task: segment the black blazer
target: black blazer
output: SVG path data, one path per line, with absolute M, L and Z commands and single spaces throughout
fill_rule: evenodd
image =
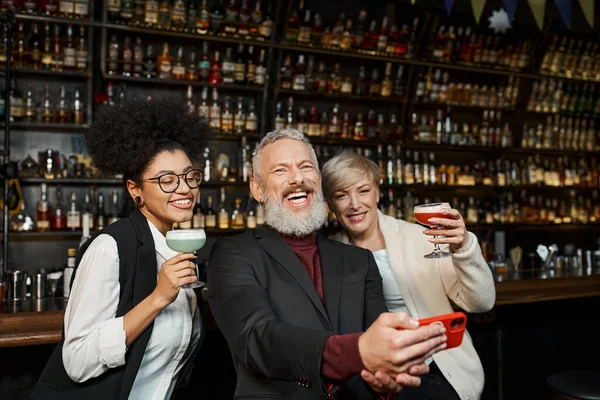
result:
M 147 220 L 137 208 L 130 216 L 112 224 L 96 234 L 79 249 L 74 273 L 71 281 L 71 285 L 83 254 L 99 234 L 110 234 L 117 241 L 120 263 L 119 270 L 120 298 L 115 317 L 121 317 L 152 293 L 157 285 L 155 244 Z M 153 328 L 153 321 L 133 343 L 127 351 L 125 365 L 107 371 L 99 376 L 82 383 L 77 383 L 71 380 L 65 370 L 62 358 L 62 349 L 64 341 L 64 328 L 61 339 L 51 356 L 36 385 L 30 398 L 34 400 L 90 400 L 119 399 L 124 400 L 128 398 Z M 180 373 L 177 386 L 185 384 L 190 376 L 196 354 L 193 354 Z M 202 295 L 197 292 L 199 310 L 202 311 Z M 205 330 L 203 325 L 200 341 L 195 352 L 200 348 Z M 202 316 L 202 323 L 205 324 L 205 320 Z
M 237 374 L 235 399 L 326 399 L 320 372 L 324 345 L 332 334 L 364 331 L 381 313 L 387 311 L 384 301 L 380 274 L 370 251 L 330 240 L 319 234 L 317 240 L 321 260 L 324 298 L 324 306 L 306 270 L 292 250 L 278 233 L 264 226 L 235 236 L 223 238 L 216 242 L 211 252 L 208 269 L 208 296 L 211 309 L 218 326 L 228 341 Z M 374 395 L 358 375 L 346 382 L 346 389 L 357 399 L 372 399 Z

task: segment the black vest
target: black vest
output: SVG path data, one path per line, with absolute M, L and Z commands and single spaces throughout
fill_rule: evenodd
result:
M 76 265 L 71 282 L 72 283 L 82 256 L 94 239 L 100 234 L 108 234 L 114 238 L 117 243 L 120 263 L 119 270 L 120 296 L 116 317 L 120 317 L 124 315 L 152 293 L 156 286 L 156 257 L 154 241 L 147 220 L 137 208 L 130 216 L 112 224 L 96 234 L 82 246 L 78 253 Z M 124 400 L 128 398 L 153 328 L 152 322 L 133 343 L 127 351 L 125 364 L 119 367 L 110 369 L 99 376 L 82 383 L 73 382 L 66 373 L 62 358 L 62 349 L 64 341 L 64 327 L 61 340 L 55 348 L 36 385 L 31 396 L 31 400 L 92 400 L 119 399 Z M 203 326 L 200 342 L 194 353 L 179 375 L 178 386 L 188 379 L 205 330 Z M 202 296 L 198 290 L 198 308 L 202 311 Z

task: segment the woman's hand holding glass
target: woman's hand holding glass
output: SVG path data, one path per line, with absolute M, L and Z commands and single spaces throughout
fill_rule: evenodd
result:
M 457 210 L 450 208 L 443 208 L 436 212 L 444 215 L 444 218 L 437 217 L 428 219 L 429 223 L 433 226 L 436 225 L 444 228 L 438 229 L 428 229 L 423 232 L 427 235 L 432 236 L 429 240 L 431 242 L 438 245 L 443 244 L 449 244 L 452 250 L 457 250 L 467 245 L 469 237 L 465 225 L 463 218 Z
M 184 285 L 191 284 L 197 281 L 195 260 L 197 256 L 192 253 L 184 253 L 173 257 L 163 263 L 160 272 L 156 288 L 154 294 L 164 308 L 175 300 L 179 292 L 180 288 Z

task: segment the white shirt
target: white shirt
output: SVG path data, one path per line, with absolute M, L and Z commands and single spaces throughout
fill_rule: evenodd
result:
M 123 317 L 115 318 L 120 293 L 119 276 L 119 260 L 117 242 L 109 235 L 99 235 L 86 251 L 78 267 L 71 291 L 64 318 L 65 340 L 62 352 L 64 366 L 69 376 L 76 382 L 83 382 L 100 375 L 108 370 L 125 364 L 126 344 L 126 336 L 123 326 Z M 153 329 L 128 399 L 149 399 L 158 400 L 169 399 L 173 392 L 178 375 L 198 344 L 201 328 L 196 296 L 193 290 L 181 289 L 176 299 L 159 313 L 155 319 Z M 155 226 L 148 221 L 156 248 L 157 278 L 163 262 L 178 254 L 167 246 L 165 238 Z

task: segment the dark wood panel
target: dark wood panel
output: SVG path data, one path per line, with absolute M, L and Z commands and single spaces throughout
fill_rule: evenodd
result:
M 519 304 L 579 298 L 600 296 L 600 275 L 593 275 L 589 276 L 569 277 L 545 279 L 528 279 L 499 282 L 496 285 L 496 305 L 502 305 Z

